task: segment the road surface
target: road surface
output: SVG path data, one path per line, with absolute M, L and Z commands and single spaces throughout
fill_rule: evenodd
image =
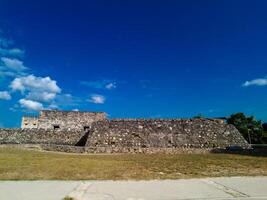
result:
M 0 200 L 62 200 L 64 197 L 69 196 L 79 200 L 207 200 L 211 199 L 218 200 L 260 200 L 267 199 L 267 177 L 236 177 L 228 178 L 223 178 L 190 179 L 172 180 L 163 180 L 141 181 L 0 181 Z

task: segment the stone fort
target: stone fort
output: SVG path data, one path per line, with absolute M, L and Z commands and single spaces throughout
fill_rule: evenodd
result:
M 250 147 L 246 141 L 234 126 L 225 124 L 223 120 L 202 118 L 198 119 L 108 119 L 105 112 L 88 112 L 72 111 L 42 110 L 38 117 L 22 117 L 21 128 L 0 129 L 0 144 L 5 145 L 35 145 L 42 149 L 47 150 L 70 152 L 107 153 L 143 153 L 166 152 L 175 152 L 197 150 L 210 150 L 216 148 L 225 148 L 231 146 L 240 146 L 244 148 Z
M 93 122 L 102 121 L 107 119 L 106 117 L 106 113 L 102 112 L 88 112 L 72 111 L 68 111 L 46 110 L 42 110 L 44 111 L 40 111 L 40 113 L 39 117 L 22 117 L 21 128 L 24 129 L 31 129 L 35 128 L 40 129 L 52 129 L 57 130 L 55 129 L 74 130 L 82 130 L 89 129 L 91 126 Z

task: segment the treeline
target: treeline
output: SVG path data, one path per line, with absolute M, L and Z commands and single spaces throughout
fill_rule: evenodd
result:
M 241 113 L 236 113 L 227 118 L 222 118 L 227 120 L 226 121 L 226 122 L 235 126 L 247 141 L 251 144 L 267 144 L 267 123 L 263 123 L 261 120 L 257 120 L 254 116 L 246 116 L 244 113 L 240 112 Z M 205 118 L 201 113 L 195 116 L 193 117 L 195 118 Z
M 257 119 L 253 116 L 246 116 L 244 113 L 240 112 L 240 113 L 233 114 L 226 120 L 228 124 L 231 124 L 235 126 L 247 141 L 251 144 L 267 144 L 267 124 L 264 123 L 260 120 L 255 120 Z

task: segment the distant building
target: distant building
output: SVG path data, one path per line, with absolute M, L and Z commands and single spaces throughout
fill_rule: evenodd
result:
M 84 130 L 89 129 L 92 123 L 96 121 L 105 120 L 106 118 L 106 113 L 102 112 L 90 112 L 70 111 L 66 111 L 48 110 L 44 110 L 40 112 L 40 116 L 38 117 L 23 117 L 22 119 L 21 128 L 24 129 L 29 129 L 33 128 L 42 129 L 73 129 Z

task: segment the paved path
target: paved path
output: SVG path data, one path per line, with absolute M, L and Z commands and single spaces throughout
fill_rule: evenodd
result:
M 0 181 L 0 200 L 61 200 L 66 196 L 71 196 L 78 200 L 207 200 L 211 199 L 218 200 L 260 200 L 267 199 L 267 177 L 234 177 L 232 178 L 216 178 L 200 179 L 151 181 L 71 181 Z

